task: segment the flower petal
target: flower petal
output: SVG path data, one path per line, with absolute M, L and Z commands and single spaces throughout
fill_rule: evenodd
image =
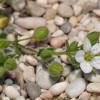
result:
M 100 43 L 97 43 L 92 47 L 91 52 L 95 55 L 99 53 L 100 53 Z
M 81 70 L 85 73 L 90 73 L 92 71 L 92 67 L 89 62 L 84 62 L 80 64 Z
M 88 38 L 86 38 L 83 45 L 83 49 L 86 51 L 90 51 L 91 49 L 91 44 Z
M 76 61 L 80 63 L 84 61 L 84 52 L 85 51 L 81 50 L 77 52 L 75 56 Z
M 97 57 L 94 57 L 93 61 L 91 61 L 91 66 L 92 66 L 97 69 L 100 69 L 100 57 L 99 56 L 95 56 Z

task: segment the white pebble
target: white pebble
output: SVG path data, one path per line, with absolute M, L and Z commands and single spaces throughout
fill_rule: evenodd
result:
M 56 25 L 59 25 L 60 26 L 64 24 L 64 19 L 62 17 L 58 16 L 57 17 L 56 15 L 55 20 Z
M 10 98 L 8 97 L 2 97 L 2 100 L 10 100 Z
M 51 93 L 54 95 L 58 95 L 65 91 L 67 86 L 67 82 L 59 82 L 61 83 L 57 83 L 53 85 L 50 89 Z
M 86 83 L 84 79 L 80 78 L 78 79 L 77 79 L 71 83 L 67 86 L 66 93 L 69 97 L 73 98 L 77 97 L 84 91 L 86 87 Z
M 12 41 L 16 40 L 15 39 L 15 38 L 14 34 L 8 34 L 7 36 L 7 40 Z
M 9 97 L 13 99 L 14 99 L 20 96 L 19 92 L 16 90 L 18 89 L 16 89 L 12 86 L 9 86 L 5 87 L 4 93 Z
M 36 0 L 36 2 L 42 6 L 48 5 L 47 4 L 47 0 Z
M 58 30 L 52 34 L 52 37 L 56 37 L 59 36 L 64 35 L 64 32 L 62 30 Z
M 26 99 L 22 96 L 20 96 L 15 99 L 16 100 L 24 100 Z

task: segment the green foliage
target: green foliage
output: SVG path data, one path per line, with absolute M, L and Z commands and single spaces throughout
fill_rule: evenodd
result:
M 52 48 L 43 48 L 39 50 L 38 55 L 39 56 L 44 60 L 48 60 L 50 58 L 54 55 L 54 49 Z
M 5 72 L 5 68 L 2 66 L 0 66 L 0 78 L 4 76 Z
M 4 63 L 6 59 L 6 56 L 3 50 L 1 48 L 0 51 L 0 65 Z
M 49 72 L 51 76 L 55 77 L 59 77 L 62 73 L 63 71 L 63 67 L 60 63 L 56 62 L 54 62 L 48 65 L 48 72 Z
M 9 46 L 11 42 L 5 39 L 2 39 L 1 37 L 0 42 L 0 48 L 3 49 L 8 47 Z
M 41 26 L 36 28 L 34 33 L 32 37 L 32 42 L 43 41 L 47 39 L 48 37 L 48 32 L 49 34 L 48 28 L 44 26 Z
M 17 65 L 16 66 L 16 62 L 14 58 L 8 58 L 4 64 L 4 67 L 8 70 L 14 70 L 15 69 Z
M 87 36 L 93 46 L 95 44 L 99 41 L 100 33 L 100 32 L 92 32 L 87 35 Z
M 6 38 L 6 34 L 4 32 L 0 32 L 0 38 Z

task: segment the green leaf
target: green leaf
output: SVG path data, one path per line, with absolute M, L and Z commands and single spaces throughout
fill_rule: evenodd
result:
M 17 65 L 15 59 L 13 58 L 8 58 L 4 64 L 4 67 L 9 70 L 14 70 L 15 69 Z
M 53 62 L 52 63 L 48 65 L 48 72 L 49 72 L 51 76 L 56 77 L 61 75 L 63 71 L 63 66 L 59 63 L 55 61 Z
M 77 51 L 78 49 L 78 42 L 74 41 L 68 46 L 67 51 L 70 52 Z
M 6 38 L 6 34 L 4 32 L 0 32 L 0 38 Z
M 6 56 L 3 50 L 0 49 L 0 64 L 3 64 L 5 62 L 6 58 Z
M 100 32 L 92 32 L 87 35 L 87 36 L 93 46 L 95 44 L 99 41 Z
M 11 42 L 5 39 L 0 39 L 0 48 L 5 49 L 3 48 L 7 48 L 10 44 Z
M 2 66 L 0 66 L 0 78 L 4 76 L 5 72 L 5 68 Z
M 42 48 L 44 49 L 40 49 L 38 53 L 38 57 L 39 55 L 43 60 L 47 60 L 52 57 L 54 53 L 54 49 L 52 48 Z

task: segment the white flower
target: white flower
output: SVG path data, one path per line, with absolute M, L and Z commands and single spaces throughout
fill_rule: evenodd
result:
M 78 51 L 75 56 L 76 61 L 79 63 L 80 63 L 80 67 L 83 72 L 86 73 L 90 73 L 92 71 L 93 67 L 96 69 L 100 69 L 100 56 L 97 54 L 100 54 L 100 43 L 96 43 L 95 45 L 91 46 L 91 44 L 89 40 L 90 39 L 85 38 L 87 39 L 85 40 L 83 46 L 83 50 Z

